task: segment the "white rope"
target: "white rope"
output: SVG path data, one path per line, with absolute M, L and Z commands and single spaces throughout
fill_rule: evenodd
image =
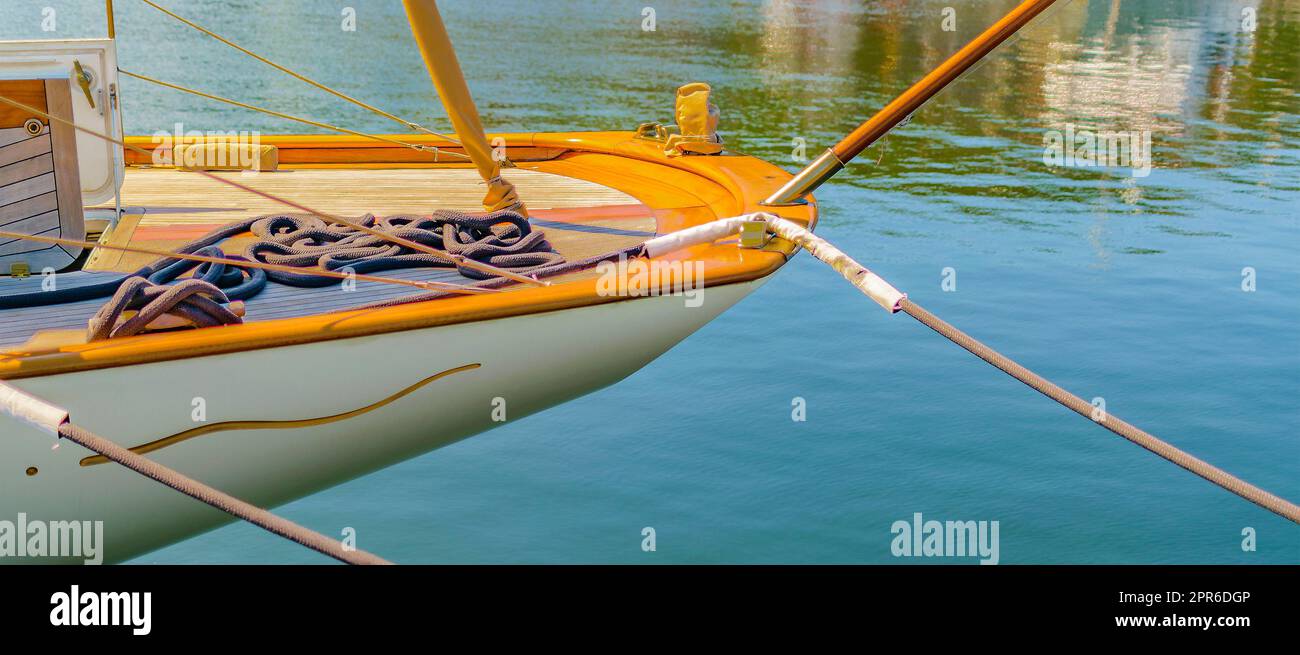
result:
M 891 313 L 899 311 L 899 302 L 907 296 L 896 289 L 886 281 L 804 226 L 770 213 L 761 212 L 721 219 L 654 238 L 644 243 L 646 257 L 652 257 L 697 245 L 709 243 L 738 233 L 745 223 L 757 221 L 765 223 L 769 231 L 806 249 L 814 257 L 828 264 L 862 292 Z
M 0 412 L 26 423 L 52 436 L 58 436 L 59 426 L 67 422 L 69 414 L 66 410 L 0 381 Z

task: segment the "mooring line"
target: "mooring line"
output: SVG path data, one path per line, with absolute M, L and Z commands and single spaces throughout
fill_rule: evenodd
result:
M 1042 394 L 1124 438 L 1228 491 L 1300 525 L 1300 507 L 1218 468 L 1108 413 L 1097 419 L 1092 419 L 1094 408 L 1090 403 L 1058 386 L 959 330 L 918 305 L 882 278 L 804 226 L 769 213 L 756 213 L 733 218 L 721 219 L 650 240 L 644 246 L 650 256 L 716 240 L 740 232 L 744 241 L 745 227 L 761 223 L 764 229 L 809 251 L 811 255 L 829 265 L 863 293 L 891 313 L 903 312 L 980 358 Z
M 364 550 L 346 547 L 343 543 L 232 496 L 147 458 L 71 422 L 66 409 L 0 381 L 0 414 L 7 415 L 53 437 L 67 439 L 127 468 L 238 518 L 325 555 L 348 564 L 367 565 L 390 564 L 392 563 Z
M 1118 435 L 1199 476 L 1237 495 L 1296 523 L 1300 523 L 1300 507 L 1218 468 L 1107 412 L 1094 419 L 1094 406 L 952 326 L 909 299 L 903 297 L 899 304 L 899 309 L 942 336 L 1040 393 Z
M 901 311 L 985 361 L 1046 396 L 1081 415 L 1091 419 L 1094 408 L 1090 403 L 1058 386 L 959 330 L 918 305 L 883 279 L 804 227 L 784 219 L 768 214 L 761 215 L 773 232 L 804 247 L 815 257 L 830 265 L 863 292 L 892 313 Z M 1226 490 L 1300 525 L 1300 507 L 1224 471 L 1110 414 L 1106 414 L 1095 423 Z
M 379 565 L 392 563 L 364 550 L 345 548 L 343 543 L 232 496 L 131 451 L 111 441 L 72 423 L 64 423 L 58 427 L 58 435 L 162 484 L 266 530 L 342 562 L 358 565 Z

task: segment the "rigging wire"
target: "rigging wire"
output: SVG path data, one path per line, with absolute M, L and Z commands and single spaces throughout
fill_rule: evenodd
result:
M 443 152 L 439 147 L 412 143 L 382 135 L 370 134 L 272 110 L 168 82 L 118 68 L 118 72 L 129 77 L 164 87 L 283 119 L 341 133 L 394 144 L 420 151 L 434 153 L 434 161 L 438 162 L 438 156 Z M 468 155 L 454 152 L 446 152 L 447 155 L 468 159 Z
M 305 76 L 241 46 L 149 0 L 139 0 L 145 4 L 174 19 L 240 52 L 314 87 L 331 94 L 345 101 L 401 124 L 412 130 L 420 131 L 460 144 L 459 139 L 453 136 L 436 132 L 414 122 L 402 118 L 364 102 Z

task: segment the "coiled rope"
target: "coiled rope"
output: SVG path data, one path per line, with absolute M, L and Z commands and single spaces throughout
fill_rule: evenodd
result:
M 168 314 L 182 317 L 198 327 L 209 327 L 241 323 L 242 318 L 223 305 L 230 300 L 219 288 L 203 280 L 188 279 L 171 286 L 153 284 L 143 277 L 133 277 L 124 281 L 113 297 L 90 321 L 87 340 L 94 341 L 133 335 L 141 332 L 155 319 Z M 118 319 L 125 310 L 138 309 L 138 314 L 118 325 Z
M 81 240 L 26 234 L 0 230 L 0 239 L 23 240 L 50 245 L 58 245 L 91 250 L 98 249 L 135 254 L 150 255 L 170 260 L 175 259 L 232 267 L 236 269 L 277 270 L 281 272 L 300 274 L 305 270 L 225 256 L 209 256 L 197 253 L 186 253 L 155 248 L 98 243 Z M 355 273 L 344 273 L 315 268 L 310 270 L 313 274 L 343 280 L 368 281 L 427 289 L 445 289 L 451 293 L 471 295 L 494 292 L 473 284 L 457 284 L 444 282 L 413 280 Z M 0 295 L 0 310 L 10 306 L 4 303 L 7 296 Z
M 440 250 L 451 256 L 435 257 L 374 235 L 362 232 L 345 225 L 330 224 L 314 216 L 277 215 L 252 220 L 247 227 L 259 240 L 248 247 L 244 255 L 251 260 L 290 266 L 318 266 L 327 270 L 350 269 L 361 272 L 417 267 L 455 267 L 464 276 L 481 281 L 497 277 L 465 263 L 479 262 L 522 275 L 529 275 L 536 269 L 560 263 L 565 259 L 552 248 L 541 231 L 534 231 L 525 216 L 510 209 L 484 214 L 473 214 L 441 209 L 429 216 L 400 215 L 377 219 L 369 214 L 358 222 L 387 235 Z M 271 280 L 297 286 L 321 286 L 335 281 L 309 275 L 297 276 L 269 273 Z
M 177 253 L 226 259 L 218 243 L 248 231 L 258 238 L 230 263 L 199 262 L 181 257 L 164 257 L 120 279 L 86 286 L 0 296 L 0 309 L 51 305 L 113 295 L 91 321 L 88 335 L 91 341 L 135 334 L 163 314 L 177 315 L 201 327 L 243 322 L 221 304 L 255 296 L 270 281 L 296 287 L 324 287 L 356 275 L 406 268 L 454 267 L 464 276 L 481 281 L 510 279 L 487 274 L 468 262 L 488 263 L 492 268 L 527 275 L 563 264 L 565 258 L 553 249 L 542 232 L 533 230 L 526 217 L 509 210 L 477 215 L 443 209 L 429 216 L 404 215 L 378 218 L 368 214 L 356 223 L 371 230 L 363 231 L 314 216 L 281 214 L 254 218 L 226 225 L 183 247 Z M 442 251 L 437 257 L 402 245 L 393 238 Z M 127 310 L 140 310 L 139 314 L 118 326 L 115 321 Z M 170 287 L 169 283 L 192 271 L 192 277 Z M 248 261 L 249 266 L 240 266 L 238 260 Z

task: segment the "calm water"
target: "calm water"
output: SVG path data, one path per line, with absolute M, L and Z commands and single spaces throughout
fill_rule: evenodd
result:
M 1108 410 L 1285 497 L 1300 499 L 1300 258 L 1296 257 L 1300 188 L 1300 1 L 1073 1 L 1035 24 L 820 192 L 823 234 L 945 318 L 1086 398 L 1104 396 Z M 284 507 L 283 515 L 330 534 L 356 527 L 361 546 L 400 562 L 890 562 L 890 524 L 920 511 L 929 519 L 1000 520 L 1002 562 L 1300 563 L 1300 530 L 1083 421 L 902 316 L 888 316 L 803 254 L 760 291 L 638 374 L 612 388 Z M 627 129 L 644 120 L 670 120 L 672 88 L 693 79 L 714 83 L 727 143 L 793 169 L 793 139 L 817 154 L 1015 2 L 448 2 L 443 8 L 486 122 L 494 130 Z M 342 33 L 336 3 L 172 0 L 169 5 L 244 44 L 405 116 L 445 126 L 396 2 L 356 0 L 358 31 Z M 360 129 L 385 132 L 391 126 L 268 70 L 134 2 L 118 2 L 121 67 Z M 1043 134 L 1070 124 L 1097 130 L 1150 131 L 1156 170 L 1138 180 L 1119 170 L 1049 168 L 1043 161 Z M 184 120 L 187 129 L 291 131 L 291 126 L 124 80 L 127 132 L 146 134 Z M 237 524 L 147 556 L 146 562 L 318 562 L 321 557 Z M 96 3 L 0 0 L 0 37 L 40 36 L 40 7 L 53 6 L 63 36 L 102 35 Z M 657 8 L 657 32 L 641 32 L 643 5 Z M 740 334 L 756 342 L 762 357 L 741 359 Z M 639 549 L 645 525 L 657 530 L 657 552 Z M 790 421 L 791 400 L 807 400 L 807 422 Z M 1244 527 L 1257 530 L 1258 552 L 1241 551 Z M 956 7 L 956 32 L 940 30 L 944 6 Z M 1242 30 L 1241 4 L 1255 9 L 1256 31 Z M 1257 291 L 1242 291 L 1244 267 L 1256 270 Z M 947 266 L 958 274 L 955 293 L 940 289 Z

